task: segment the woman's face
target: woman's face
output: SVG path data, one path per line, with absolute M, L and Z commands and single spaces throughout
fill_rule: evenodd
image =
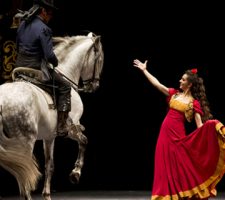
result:
M 191 85 L 192 84 L 188 82 L 188 75 L 186 74 L 184 74 L 179 81 L 180 83 L 180 89 L 184 91 L 188 91 L 186 90 L 190 89 Z

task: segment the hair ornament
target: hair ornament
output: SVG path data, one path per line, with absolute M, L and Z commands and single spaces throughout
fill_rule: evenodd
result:
M 197 74 L 198 71 L 197 68 L 193 68 L 192 70 L 191 68 L 191 71 L 193 74 Z

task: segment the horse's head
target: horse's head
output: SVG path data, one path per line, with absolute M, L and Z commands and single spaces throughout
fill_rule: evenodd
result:
M 100 77 L 102 71 L 103 65 L 104 56 L 102 48 L 101 39 L 101 37 L 99 36 L 94 35 L 93 33 L 89 33 L 87 37 L 91 39 L 92 43 L 90 46 L 90 47 L 86 56 L 85 61 L 84 67 L 82 69 L 81 74 L 81 78 L 83 82 L 83 86 L 82 91 L 87 92 L 93 92 L 98 89 L 99 85 Z
M 58 71 L 65 75 L 67 80 L 76 87 L 79 91 L 88 92 L 93 92 L 99 87 L 99 83 L 101 72 L 102 72 L 104 56 L 101 41 L 101 37 L 96 35 L 90 32 L 87 36 L 61 37 L 55 37 L 54 40 L 56 43 L 55 52 L 59 60 L 59 67 L 57 67 Z M 78 86 L 79 82 L 80 84 L 82 79 L 82 87 Z

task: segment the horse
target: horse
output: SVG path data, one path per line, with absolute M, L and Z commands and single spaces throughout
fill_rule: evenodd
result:
M 55 109 L 53 96 L 38 86 L 27 80 L 20 80 L 5 83 L 0 86 L 0 166 L 5 170 L 11 173 L 15 178 L 17 182 L 19 190 L 19 195 L 26 200 L 32 200 L 31 192 L 37 189 L 37 185 L 42 175 L 39 164 L 34 154 L 34 145 L 37 140 L 42 140 L 45 159 L 44 178 L 44 186 L 42 190 L 42 196 L 44 200 L 51 200 L 51 180 L 54 170 L 54 160 L 53 155 L 57 125 L 57 109 Z M 71 110 L 69 114 L 69 120 L 67 120 L 69 129 L 67 137 L 78 142 L 78 155 L 74 167 L 69 176 L 72 183 L 78 182 L 81 175 L 81 171 L 84 163 L 84 154 L 88 140 L 84 133 L 84 126 L 80 123 L 80 119 L 83 113 L 83 103 L 79 92 L 94 92 L 100 87 L 100 78 L 103 67 L 104 59 L 104 55 L 101 40 L 101 36 L 91 32 L 86 35 L 69 36 L 57 37 L 53 37 L 54 45 L 54 51 L 59 61 L 59 65 L 54 69 L 70 82 L 71 86 Z M 15 78 L 15 71 L 12 76 Z

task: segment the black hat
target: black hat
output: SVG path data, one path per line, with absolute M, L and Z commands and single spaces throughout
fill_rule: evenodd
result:
M 50 8 L 55 10 L 59 9 L 55 7 L 53 1 L 54 0 L 35 0 L 33 1 L 35 5 L 36 4 L 37 4 L 44 7 Z

